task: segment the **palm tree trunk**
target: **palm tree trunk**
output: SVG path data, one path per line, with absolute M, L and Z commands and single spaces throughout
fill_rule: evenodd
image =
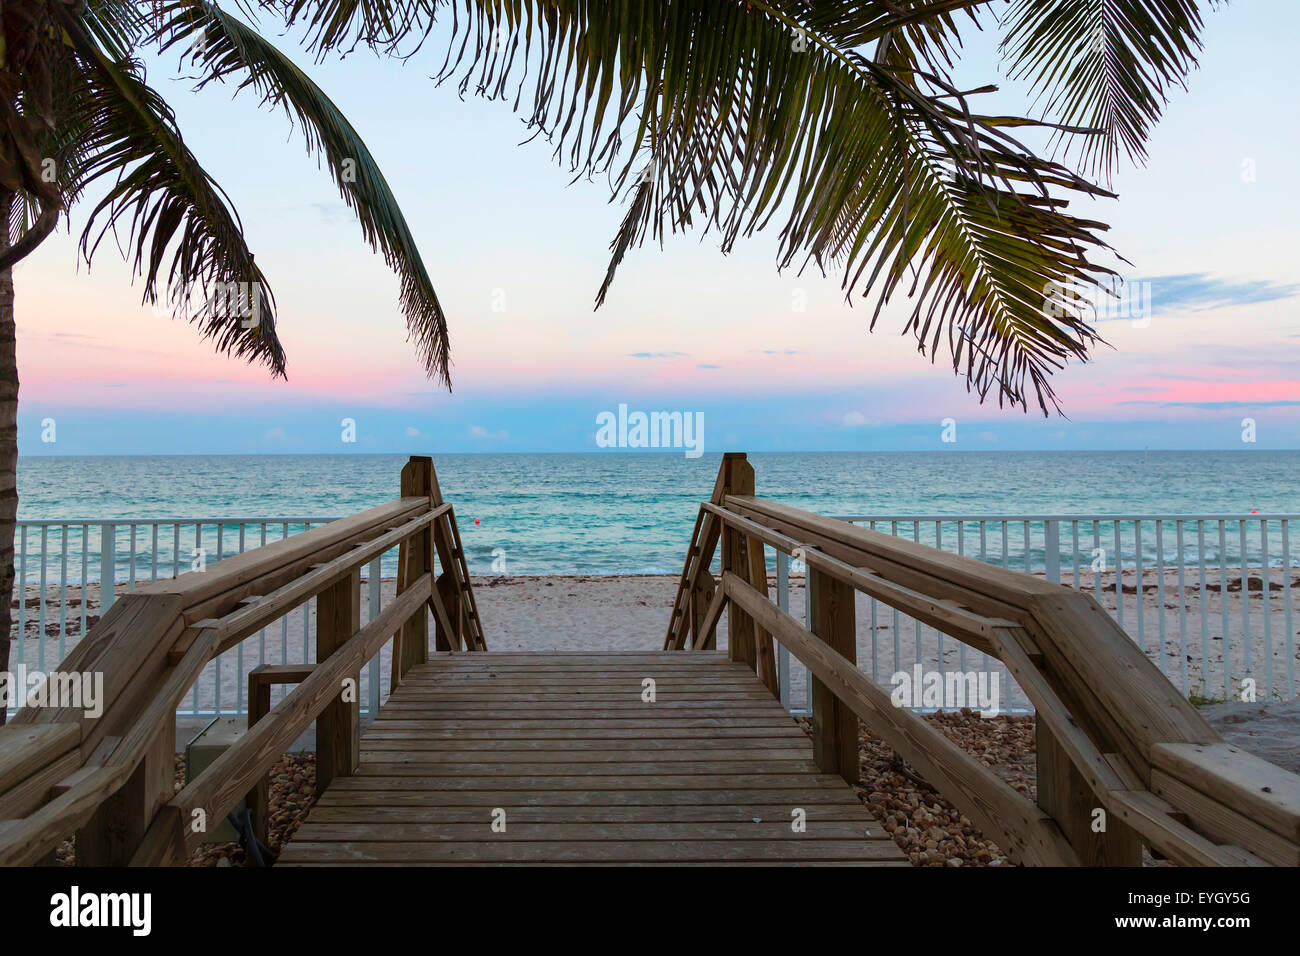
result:
M 15 580 L 14 557 L 14 544 L 18 498 L 16 484 L 17 452 L 17 405 L 19 385 L 16 360 L 16 331 L 14 317 L 14 291 L 11 266 L 0 270 L 0 673 L 9 671 L 12 617 L 11 605 Z M 8 214 L 14 196 L 7 192 L 0 192 L 0 251 L 8 247 Z M 5 707 L 0 705 L 0 726 L 6 721 Z

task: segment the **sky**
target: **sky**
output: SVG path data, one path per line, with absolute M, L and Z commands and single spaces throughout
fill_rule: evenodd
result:
M 1111 319 L 1098 325 L 1107 342 L 1088 364 L 1073 363 L 1054 379 L 1065 416 L 981 406 L 941 356 L 933 365 L 902 332 L 906 303 L 889 307 L 872 333 L 868 302 L 845 303 L 838 276 L 776 270 L 776 228 L 741 241 L 724 257 L 712 236 L 682 235 L 629 253 L 602 308 L 592 311 L 622 207 L 603 180 L 574 182 L 504 103 L 466 97 L 429 79 L 442 57 L 432 51 L 401 64 L 361 54 L 319 65 L 300 54 L 296 35 L 277 40 L 337 103 L 365 139 L 402 206 L 450 322 L 454 392 L 427 379 L 407 338 L 395 278 L 363 242 L 357 222 L 284 117 L 219 87 L 195 95 L 171 59 L 150 62 L 150 79 L 174 107 L 190 148 L 231 197 L 277 298 L 279 334 L 288 354 L 288 381 L 272 380 L 265 369 L 216 354 L 193 327 L 139 301 L 141 290 L 108 239 L 89 269 L 75 251 L 87 206 L 15 270 L 20 380 L 19 447 L 22 455 L 259 453 L 597 451 L 597 417 L 620 409 L 701 414 L 706 451 L 1287 448 L 1300 447 L 1300 282 L 1294 264 L 1300 241 L 1300 64 L 1292 51 L 1300 10 L 1293 0 L 1242 0 L 1208 17 L 1200 65 L 1152 135 L 1146 167 L 1122 166 L 1112 183 L 1120 198 L 1077 207 L 1111 224 L 1107 239 L 1129 260 L 1125 279 L 1150 295 L 1150 321 Z M 1001 84 L 987 111 L 1027 111 L 1027 91 L 1000 74 L 995 34 L 968 33 L 960 80 Z

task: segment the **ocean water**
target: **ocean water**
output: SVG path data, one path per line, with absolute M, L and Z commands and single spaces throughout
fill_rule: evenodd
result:
M 751 453 L 758 494 L 819 513 L 888 515 L 1300 513 L 1300 451 L 1242 451 L 1230 452 L 1073 452 Z M 443 495 L 454 505 L 473 573 L 491 574 L 494 556 L 509 574 L 680 573 L 699 502 L 710 494 L 721 456 L 608 452 L 583 454 L 443 455 L 434 458 Z M 404 455 L 237 456 L 25 457 L 19 462 L 19 518 L 76 522 L 116 519 L 323 517 L 349 514 L 396 497 Z M 189 562 L 191 540 L 173 550 L 168 527 L 148 560 Z M 237 550 L 234 525 L 229 525 L 221 553 Z

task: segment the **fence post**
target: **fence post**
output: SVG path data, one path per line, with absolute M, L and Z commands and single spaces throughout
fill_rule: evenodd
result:
M 773 646 L 773 637 L 755 620 L 753 626 L 753 639 L 755 647 L 756 669 L 759 679 L 774 696 L 779 696 L 779 690 Z M 753 536 L 745 536 L 744 541 L 749 585 L 765 598 L 769 596 L 764 542 Z
M 263 844 L 269 846 L 269 774 L 263 774 L 255 786 L 245 797 L 245 804 L 250 816 L 254 835 Z M 248 706 L 247 727 L 250 731 L 271 709 L 271 682 L 259 680 L 259 674 L 266 665 L 261 665 L 250 672 L 248 680 Z
M 1046 578 L 1049 582 L 1059 584 L 1061 580 L 1060 569 L 1060 556 L 1059 521 L 1052 519 L 1046 519 L 1044 523 L 1044 545 Z
M 813 675 L 811 681 L 811 715 L 815 762 L 821 772 L 838 774 L 851 784 L 856 784 L 859 778 L 858 719 L 855 713 Z M 847 660 L 850 665 L 856 666 L 855 592 L 852 586 L 812 567 L 806 569 L 811 629 L 814 634 Z
M 701 634 L 707 617 L 707 611 L 714 597 L 716 589 L 711 572 L 705 569 L 691 585 L 687 607 L 685 611 L 687 632 L 686 647 L 692 647 L 696 638 Z M 710 633 L 703 649 L 716 650 L 716 626 L 714 632 Z
M 428 611 L 425 605 L 403 624 L 400 643 L 400 661 L 394 662 L 394 672 L 398 678 L 404 677 L 411 667 L 428 661 Z M 403 586 L 408 586 L 432 570 L 431 532 L 427 529 L 404 542 L 399 549 L 399 560 L 403 569 Z M 431 496 L 433 470 L 431 456 L 412 456 L 401 472 L 400 493 L 402 498 Z
M 1035 716 L 1036 744 L 1036 803 L 1054 819 L 1084 866 L 1142 866 L 1142 842 L 1136 833 L 1116 816 L 1108 814 L 1101 808 L 1091 787 L 1042 720 Z M 1105 827 L 1099 833 L 1096 829 L 1099 825 Z
M 729 660 L 745 663 L 751 671 L 756 671 L 757 653 L 754 638 L 754 624 L 752 618 L 731 601 L 727 606 Z M 753 468 L 748 462 L 744 453 L 725 453 L 723 463 L 722 501 L 728 495 L 755 495 L 755 480 Z M 746 581 L 750 581 L 750 574 L 745 535 L 728 527 L 724 523 L 721 529 L 721 565 L 723 571 L 731 571 Z
M 86 823 L 75 832 L 75 862 L 78 867 L 126 866 L 141 842 L 156 813 L 174 795 L 175 753 L 175 719 L 161 722 L 154 739 L 131 775 L 119 790 L 100 804 Z
M 111 523 L 102 523 L 101 528 L 100 567 L 100 615 L 105 614 L 112 605 L 115 597 L 115 525 Z
M 370 563 L 368 571 L 368 619 L 372 620 L 381 612 L 382 558 L 376 558 Z M 380 706 L 381 696 L 381 654 L 377 651 L 369 665 L 369 678 L 368 682 L 369 698 L 369 718 L 372 722 L 376 717 Z
M 787 647 L 782 643 L 777 644 L 778 661 L 779 696 L 782 705 L 788 712 L 791 708 L 790 655 Z M 776 550 L 777 572 L 777 605 L 785 612 L 789 612 L 789 557 L 784 551 Z
M 346 676 L 352 685 L 337 688 L 331 701 L 319 715 L 316 722 L 316 748 L 317 752 L 316 791 L 320 795 L 336 776 L 351 776 L 359 763 L 360 703 L 360 668 Z M 347 577 L 321 592 L 317 598 L 317 612 L 316 659 L 318 664 L 326 660 L 360 630 L 360 570 L 359 566 Z
M 439 572 L 435 584 L 454 632 L 445 634 L 435 613 L 435 649 L 439 651 L 476 650 L 481 624 L 478 620 L 473 601 L 467 557 L 462 553 L 463 545 L 455 528 L 453 517 L 449 514 L 434 522 L 425 545 L 428 569 L 433 569 L 433 558 L 436 553 Z M 421 463 L 427 461 L 428 475 L 427 482 L 431 508 L 440 507 L 444 502 L 432 458 L 421 459 Z
M 454 651 L 463 649 L 462 636 L 466 638 L 466 643 L 472 651 L 473 635 L 467 633 L 464 625 L 465 617 L 461 594 L 454 569 L 448 569 L 439 574 L 434 585 L 442 602 L 453 631 L 449 634 L 445 630 L 441 620 L 435 615 L 435 649 L 439 651 Z

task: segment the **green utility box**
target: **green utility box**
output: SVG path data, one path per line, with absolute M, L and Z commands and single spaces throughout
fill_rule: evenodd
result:
M 185 754 L 186 782 L 192 781 L 246 732 L 246 721 L 241 718 L 217 718 L 187 744 Z M 219 821 L 208 819 L 208 831 L 201 842 L 206 843 L 238 842 L 240 838 L 237 832 L 225 818 Z M 238 816 L 244 812 L 246 803 L 241 799 L 232 811 Z

